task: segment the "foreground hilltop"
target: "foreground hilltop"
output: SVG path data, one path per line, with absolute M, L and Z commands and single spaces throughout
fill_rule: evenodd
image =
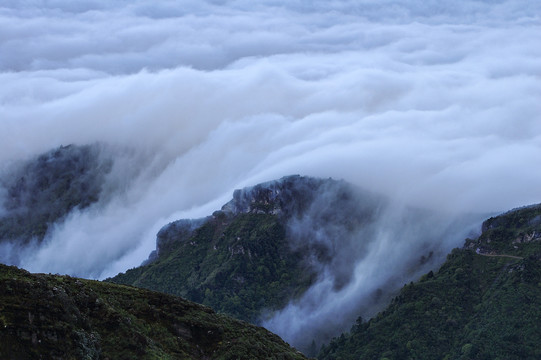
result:
M 211 309 L 174 296 L 131 287 L 61 276 L 28 273 L 15 267 L 0 265 L 0 359 L 208 359 L 306 359 L 303 355 L 285 343 L 277 336 L 262 328 L 218 314 Z
M 454 249 L 438 272 L 429 272 L 418 281 L 405 286 L 387 309 L 365 323 L 360 317 L 349 334 L 343 334 L 321 350 L 318 358 L 322 360 L 345 359 L 427 359 L 541 359 L 541 353 L 541 256 L 541 206 L 537 205 L 515 210 L 484 221 L 482 235 L 476 239 L 468 239 L 463 249 Z

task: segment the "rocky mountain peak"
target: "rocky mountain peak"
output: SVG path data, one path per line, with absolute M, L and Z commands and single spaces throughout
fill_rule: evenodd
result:
M 476 250 L 479 254 L 494 255 L 509 255 L 522 257 L 532 255 L 541 251 L 541 204 L 514 209 L 500 215 L 491 217 L 482 223 L 482 234 L 476 240 L 467 239 L 465 248 Z
M 318 194 L 323 192 L 324 188 L 344 186 L 344 182 L 331 179 L 323 179 L 308 177 L 297 175 L 291 175 L 275 180 L 263 183 L 250 187 L 235 190 L 233 194 L 233 199 L 227 203 L 222 207 L 222 211 L 233 214 L 248 213 L 261 213 L 288 216 L 299 213 L 306 209 Z

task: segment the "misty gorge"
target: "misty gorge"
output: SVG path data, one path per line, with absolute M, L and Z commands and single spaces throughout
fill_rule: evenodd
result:
M 541 359 L 541 326 L 534 321 L 541 316 L 541 209 L 540 166 L 541 113 L 540 50 L 541 4 L 530 0 L 386 1 L 361 0 L 303 1 L 188 0 L 132 1 L 7 0 L 0 3 L 0 359 L 8 359 L 408 359 Z
M 263 325 L 303 351 L 309 351 L 312 342 L 321 345 L 350 328 L 357 317 L 369 318 L 384 308 L 402 285 L 439 266 L 453 247 L 459 246 L 468 235 L 473 236 L 480 226 L 481 215 L 440 213 L 397 203 L 382 195 L 367 191 L 341 180 L 312 178 L 294 175 L 233 191 L 231 200 L 205 217 L 197 219 L 179 219 L 165 225 L 157 232 L 156 248 L 142 265 L 106 280 L 114 283 L 133 285 L 181 296 L 250 322 Z M 12 169 L 16 177 L 5 176 L 7 212 L 1 217 L 3 262 L 40 272 L 48 269 L 33 268 L 44 255 L 62 246 L 55 242 L 56 232 L 82 228 L 77 222 L 86 217 L 94 217 L 122 191 L 115 183 L 116 165 L 113 153 L 101 144 L 88 146 L 62 146 Z M 57 262 L 74 260 L 64 252 L 51 259 Z M 72 275 L 94 277 L 81 266 Z M 84 252 L 91 252 L 96 243 L 87 241 Z M 76 238 L 76 234 L 69 234 L 66 239 Z M 39 179 L 32 183 L 25 178 Z

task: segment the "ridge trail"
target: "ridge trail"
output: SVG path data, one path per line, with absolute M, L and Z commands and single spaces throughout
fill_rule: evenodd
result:
M 490 254 L 476 253 L 479 255 L 491 257 L 504 257 L 516 259 L 522 260 L 524 258 L 522 257 L 516 256 L 504 254 Z

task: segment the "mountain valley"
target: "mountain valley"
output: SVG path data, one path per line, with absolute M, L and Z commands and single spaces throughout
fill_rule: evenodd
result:
M 57 275 L 31 274 L 13 267 L 1 266 L 0 346 L 2 358 L 38 358 L 42 353 L 54 358 L 192 358 L 196 359 L 304 358 L 301 354 L 270 333 L 243 321 L 268 328 L 305 353 L 322 360 L 341 359 L 538 359 L 541 330 L 536 322 L 541 306 L 541 205 L 516 209 L 483 222 L 480 235 L 471 236 L 451 251 L 472 229 L 479 216 L 463 215 L 459 217 L 412 207 L 400 207 L 389 198 L 360 189 L 344 181 L 294 175 L 233 191 L 233 198 L 208 217 L 176 220 L 162 227 L 156 235 L 156 249 L 142 265 L 100 282 Z M 5 196 L 0 222 L 2 244 L 17 244 L 1 255 L 5 263 L 17 263 L 17 249 L 46 244 L 49 231 L 75 211 L 84 211 L 98 202 L 113 162 L 95 146 L 69 146 L 56 149 L 20 166 L 12 177 L 2 177 Z

